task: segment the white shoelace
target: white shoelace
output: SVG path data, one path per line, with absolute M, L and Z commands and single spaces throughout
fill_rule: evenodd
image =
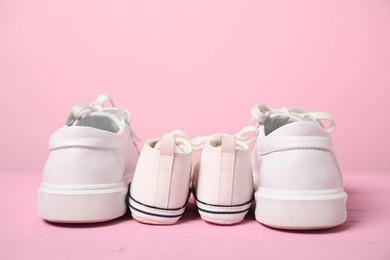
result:
M 191 144 L 186 134 L 181 130 L 175 130 L 165 135 L 167 135 L 175 138 L 175 153 L 187 153 L 191 151 Z M 153 148 L 159 150 L 160 150 L 161 143 L 161 139 L 158 141 L 157 141 Z
M 65 125 L 70 126 L 77 120 L 79 120 L 89 114 L 93 112 L 106 112 L 111 114 L 116 115 L 119 120 L 124 120 L 129 123 L 130 118 L 130 114 L 126 109 L 122 108 L 117 108 L 114 103 L 112 99 L 108 94 L 102 94 L 97 97 L 97 99 L 89 105 L 84 104 L 80 103 L 73 106 L 70 114 L 65 123 Z M 141 141 L 130 126 L 130 130 L 133 137 L 137 142 Z M 104 107 L 103 105 L 108 101 L 111 106 Z
M 121 120 L 123 119 L 128 120 L 130 117 L 128 111 L 122 108 L 117 108 L 114 103 L 110 96 L 105 94 L 101 94 L 94 102 L 89 105 L 83 104 L 77 104 L 72 107 L 71 112 L 65 124 L 69 126 L 73 124 L 75 121 L 80 119 L 92 112 L 105 112 L 113 114 L 117 116 Z M 109 107 L 103 107 L 105 102 L 109 102 L 111 106 Z
M 330 114 L 323 112 L 309 112 L 302 108 L 289 108 L 275 109 L 269 108 L 262 104 L 258 104 L 253 107 L 251 112 L 252 116 L 252 121 L 256 121 L 260 124 L 263 124 L 266 118 L 271 115 L 276 113 L 280 113 L 291 114 L 298 117 L 302 119 L 306 117 L 311 118 L 318 122 L 319 125 L 323 127 L 326 131 L 330 132 L 335 129 L 335 123 L 333 118 Z M 325 126 L 321 121 L 325 121 L 329 122 L 329 126 Z
M 238 149 L 247 149 L 248 145 L 255 139 L 258 131 L 257 127 L 251 125 L 244 128 L 236 134 L 235 133 L 236 141 L 236 145 Z M 203 136 L 194 138 L 191 142 L 193 149 L 197 151 L 202 150 L 205 144 L 208 140 L 217 140 L 221 138 L 221 137 L 226 134 L 221 133 L 219 134 L 215 134 L 207 136 Z

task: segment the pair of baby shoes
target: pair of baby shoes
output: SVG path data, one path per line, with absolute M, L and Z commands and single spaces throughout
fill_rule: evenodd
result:
M 298 108 L 276 110 L 258 104 L 251 110 L 256 126 L 247 126 L 236 135 L 220 134 L 190 139 L 180 130 L 146 141 L 140 154 L 130 127 L 131 116 L 125 109 L 116 107 L 109 96 L 102 94 L 90 105 L 78 104 L 73 107 L 65 125 L 52 135 L 49 143 L 50 153 L 43 171 L 43 179 L 38 191 L 38 213 L 43 219 L 54 222 L 83 223 L 106 221 L 119 217 L 126 213 L 128 204 L 134 220 L 151 224 L 175 224 L 183 214 L 192 191 L 200 216 L 206 221 L 219 224 L 232 224 L 240 222 L 250 209 L 253 196 L 256 201 L 255 216 L 259 222 L 269 226 L 288 229 L 312 229 L 334 227 L 346 221 L 346 194 L 343 189 L 341 173 L 336 160 L 329 132 L 334 129 L 334 122 L 330 114 L 306 111 Z M 200 150 L 200 158 L 192 171 L 192 153 Z M 329 121 L 329 125 L 325 126 L 323 121 Z M 255 139 L 253 150 L 250 144 Z
M 222 134 L 217 134 L 205 137 L 199 137 L 190 141 L 182 131 L 175 131 L 161 137 L 146 141 L 140 156 L 130 188 L 129 197 L 129 205 L 133 218 L 141 222 L 152 224 L 173 224 L 178 221 L 183 214 L 189 198 L 191 189 L 193 193 L 200 216 L 206 221 L 221 224 L 232 224 L 240 222 L 249 210 L 252 202 L 254 188 L 251 168 L 249 144 L 253 139 L 244 139 L 250 135 L 254 136 L 258 129 L 249 125 L 236 135 Z M 193 150 L 201 150 L 200 160 L 195 166 L 192 175 L 192 154 Z

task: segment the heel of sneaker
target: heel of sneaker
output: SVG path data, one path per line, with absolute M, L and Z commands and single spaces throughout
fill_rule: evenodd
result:
M 230 206 L 216 205 L 206 203 L 195 199 L 199 214 L 203 220 L 213 223 L 223 225 L 230 225 L 238 223 L 242 221 L 249 210 L 252 204 L 252 200 L 248 202 L 243 204 Z
M 174 224 L 181 218 L 185 211 L 186 205 L 182 207 L 169 209 L 161 208 L 147 205 L 133 198 L 129 194 L 129 208 L 131 212 L 132 217 L 136 220 L 142 223 L 158 225 L 170 225 Z
M 123 187 L 112 190 L 68 190 L 68 192 L 64 192 L 63 190 L 52 189 L 41 186 L 38 191 L 38 215 L 42 218 L 50 222 L 67 223 L 91 223 L 107 221 L 120 217 L 126 213 L 126 205 L 125 200 L 127 192 L 127 187 Z
M 317 191 L 304 193 L 291 193 L 285 192 L 281 193 L 277 191 L 260 188 L 255 194 L 256 204 L 255 215 L 257 221 L 265 225 L 276 228 L 298 230 L 331 228 L 339 225 L 345 222 L 347 214 L 346 207 L 347 194 L 342 189 Z

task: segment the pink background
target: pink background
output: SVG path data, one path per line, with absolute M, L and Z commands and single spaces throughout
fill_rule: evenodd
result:
M 110 94 L 118 105 L 127 108 L 133 115 L 133 128 L 142 141 L 177 128 L 185 130 L 191 137 L 218 132 L 236 132 L 248 123 L 252 106 L 257 103 L 265 103 L 271 107 L 302 106 L 314 111 L 326 111 L 334 115 L 338 126 L 333 136 L 340 163 L 345 172 L 390 171 L 389 155 L 390 151 L 389 95 L 390 69 L 390 2 L 385 0 L 277 1 L 104 1 L 0 0 L 0 76 L 2 121 L 0 143 L 2 151 L 0 158 L 0 172 L 40 172 L 48 154 L 47 145 L 50 135 L 62 125 L 72 105 L 77 102 L 92 102 L 101 91 Z

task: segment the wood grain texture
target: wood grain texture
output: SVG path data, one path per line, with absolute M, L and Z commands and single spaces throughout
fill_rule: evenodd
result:
M 256 222 L 252 209 L 242 223 L 231 226 L 222 226 L 210 224 L 201 220 L 192 199 L 183 218 L 174 226 L 157 226 L 141 224 L 132 219 L 129 214 L 113 221 L 98 224 L 76 225 L 63 224 L 59 225 L 51 224 L 40 219 L 36 214 L 37 191 L 41 175 L 33 173 L 18 174 L 2 173 L 0 177 L 1 192 L 0 201 L 0 259 L 87 259 L 91 258 L 100 259 L 239 259 L 355 259 L 390 259 L 390 174 L 375 174 L 369 173 L 345 174 L 344 182 L 349 195 L 348 206 L 348 221 L 343 225 L 329 230 L 313 231 L 285 231 L 268 228 Z

